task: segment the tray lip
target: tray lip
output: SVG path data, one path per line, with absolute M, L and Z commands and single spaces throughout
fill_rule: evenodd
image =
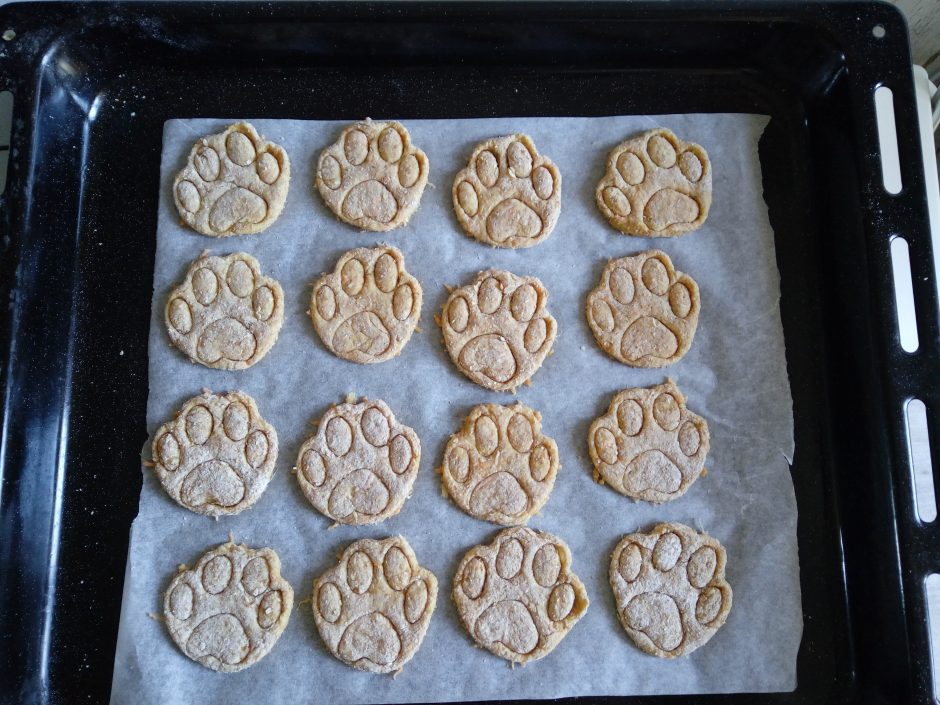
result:
M 599 18 L 624 23 L 645 23 L 666 18 L 675 20 L 677 14 L 688 13 L 692 16 L 679 21 L 698 23 L 703 21 L 732 23 L 771 20 L 783 24 L 807 24 L 822 28 L 832 26 L 821 18 L 827 12 L 843 13 L 849 16 L 874 10 L 888 15 L 904 29 L 904 42 L 908 43 L 907 20 L 900 8 L 888 0 L 818 0 L 808 3 L 797 0 L 659 0 L 590 0 L 574 3 L 569 0 L 520 0 L 512 2 L 497 0 L 469 0 L 447 4 L 444 17 L 438 3 L 428 0 L 299 0 L 295 2 L 266 2 L 262 0 L 166 0 L 80 0 L 76 3 L 65 0 L 14 0 L 0 7 L 0 22 L 35 15 L 43 16 L 45 24 L 53 34 L 63 22 L 92 13 L 111 12 L 111 21 L 150 18 L 203 18 L 207 24 L 235 19 L 243 23 L 260 19 L 326 21 L 345 19 L 360 22 L 385 23 L 391 21 L 433 23 L 446 18 L 472 17 L 477 20 L 497 22 L 524 18 L 526 12 L 537 9 L 543 21 L 588 21 Z
M 612 19 L 619 21 L 649 22 L 687 9 L 699 11 L 724 21 L 749 21 L 773 16 L 775 12 L 800 13 L 801 18 L 781 21 L 786 22 L 806 22 L 822 28 L 828 27 L 829 23 L 813 21 L 814 12 L 797 4 L 773 0 L 756 8 L 744 0 L 735 0 L 718 7 L 704 0 L 681 0 L 677 3 L 645 2 L 632 3 L 602 2 L 581 6 L 581 8 L 611 8 L 626 12 L 628 6 L 647 13 L 641 17 L 618 16 Z M 161 16 L 164 7 L 175 13 L 191 16 L 201 7 L 229 8 L 235 3 L 139 3 L 114 3 L 96 2 L 83 4 L 27 2 L 11 4 L 0 8 L 0 22 L 9 16 L 19 18 L 19 8 L 33 9 L 44 14 L 46 10 L 60 12 L 60 18 L 65 20 L 75 18 L 79 8 L 105 8 L 119 14 L 121 19 Z M 855 0 L 831 0 L 820 5 L 837 10 L 848 8 L 882 8 L 906 26 L 903 16 L 895 6 L 881 0 L 862 2 Z M 473 2 L 459 8 L 459 15 L 472 15 L 474 9 L 500 10 L 491 18 L 495 23 L 511 19 L 510 12 L 498 3 Z M 346 3 L 298 3 L 294 10 L 302 6 L 304 18 L 314 21 L 325 19 L 321 13 L 324 6 L 340 15 L 339 8 L 345 9 Z M 294 12 L 285 16 L 279 7 L 263 3 L 249 2 L 237 4 L 249 11 L 275 19 L 295 19 Z M 523 11 L 536 7 L 546 7 L 567 13 L 570 6 L 562 2 L 522 2 L 512 9 Z M 4 400 L 2 424 L 5 428 L 8 421 L 7 370 L 0 368 L 0 393 Z M 430 5 L 430 3 L 371 3 L 362 7 L 378 8 L 396 6 L 409 8 Z M 390 19 L 385 15 L 360 16 L 356 20 L 381 22 Z M 13 343 L 12 336 L 8 342 L 0 337 L 4 356 Z M 0 311 L 1 332 L 7 328 L 6 311 Z M 434 18 L 424 15 L 423 7 L 421 21 L 432 23 Z M 38 45 L 28 54 L 33 58 L 38 58 Z M 550 21 L 567 19 L 563 17 L 545 17 Z M 0 293 L 7 293 L 5 286 L 0 282 Z M 740 13 L 741 17 L 729 17 L 727 13 Z

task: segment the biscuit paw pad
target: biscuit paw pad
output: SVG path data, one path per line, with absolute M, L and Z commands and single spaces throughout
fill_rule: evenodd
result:
M 282 288 L 276 280 L 263 275 L 258 260 L 244 253 L 236 253 L 223 257 L 201 256 L 190 264 L 183 283 L 170 293 L 165 309 L 165 321 L 171 342 L 193 361 L 214 369 L 236 370 L 248 368 L 261 360 L 274 344 L 278 336 L 284 317 L 284 300 Z
M 479 385 L 496 391 L 512 391 L 532 377 L 550 351 L 556 334 L 556 322 L 547 309 L 548 291 L 536 277 L 522 277 L 502 270 L 489 270 L 478 274 L 474 282 L 452 292 L 443 308 L 442 325 L 445 344 L 452 360 L 465 375 Z
M 418 651 L 436 605 L 437 593 L 437 580 L 431 572 L 420 566 L 408 542 L 402 536 L 380 540 L 363 539 L 351 544 L 342 555 L 337 566 L 327 571 L 315 581 L 311 600 L 314 617 L 320 635 L 330 652 L 343 662 L 358 669 L 375 673 L 388 673 L 400 670 Z
M 686 408 L 686 398 L 670 379 L 667 383 L 646 389 L 638 388 L 623 390 L 614 396 L 605 415 L 595 420 L 589 430 L 589 451 L 597 476 L 618 492 L 633 498 L 658 503 L 666 502 L 681 496 L 702 473 L 710 442 L 708 426 L 704 419 Z
M 182 506 L 197 513 L 213 516 L 236 514 L 251 506 L 263 493 L 273 473 L 278 451 L 278 439 L 275 429 L 261 417 L 254 399 L 240 391 L 223 394 L 204 393 L 187 401 L 173 420 L 161 425 L 154 437 L 152 452 L 156 473 L 168 495 Z
M 317 168 L 316 185 L 325 203 L 340 220 L 366 230 L 386 231 L 405 225 L 418 206 L 428 178 L 429 164 L 424 152 L 412 145 L 408 131 L 399 122 L 375 122 L 367 121 L 348 126 L 336 141 L 320 154 Z
M 611 357 L 633 367 L 652 368 L 664 367 L 681 359 L 689 350 L 698 324 L 700 301 L 698 285 L 690 276 L 674 269 L 671 259 L 662 251 L 648 251 L 635 256 L 610 261 L 603 271 L 597 287 L 590 292 L 587 301 L 587 320 L 598 344 Z
M 475 547 L 464 556 L 455 574 L 453 598 L 467 630 L 477 643 L 502 658 L 521 663 L 541 658 L 553 650 L 586 611 L 589 603 L 583 584 L 570 569 L 571 559 L 570 551 L 565 543 L 553 535 L 524 528 L 502 530 L 491 544 Z
M 521 133 L 486 141 L 476 146 L 467 167 L 460 171 L 455 178 L 452 195 L 456 216 L 466 233 L 477 240 L 496 247 L 521 248 L 533 246 L 547 238 L 557 222 L 561 204 L 561 176 L 556 166 L 547 157 L 540 155 L 530 137 Z
M 621 624 L 639 648 L 650 654 L 665 658 L 687 655 L 707 642 L 725 622 L 732 605 L 732 589 L 725 579 L 726 552 L 716 539 L 681 524 L 659 524 L 649 533 L 638 533 L 625 536 L 618 544 L 611 557 L 609 576 Z
M 372 248 L 360 248 L 345 253 L 338 261 L 333 272 L 320 277 L 314 284 L 309 312 L 315 328 L 325 346 L 341 358 L 359 363 L 382 362 L 398 355 L 413 334 L 419 318 L 422 301 L 422 290 L 418 281 L 406 271 L 403 253 L 390 245 Z
M 614 228 L 626 234 L 655 237 L 680 235 L 700 227 L 707 217 L 711 201 L 711 167 L 706 151 L 697 144 L 684 142 L 669 130 L 660 128 L 646 132 L 617 146 L 608 156 L 607 171 L 596 189 L 596 202 L 601 212 Z
M 185 166 L 176 176 L 173 189 L 176 206 L 183 221 L 199 233 L 212 236 L 225 236 L 260 232 L 273 223 L 282 211 L 286 201 L 290 177 L 290 166 L 286 152 L 279 145 L 264 140 L 250 123 L 238 123 L 227 128 L 224 132 L 204 137 L 192 147 Z
M 301 488 L 308 500 L 318 511 L 340 523 L 349 524 L 372 524 L 397 514 L 411 493 L 420 462 L 420 442 L 413 429 L 398 422 L 388 405 L 379 400 L 366 400 L 359 403 L 347 403 L 332 408 L 320 421 L 317 433 L 305 442 L 299 452 L 296 469 Z
M 280 560 L 271 548 L 254 549 L 228 542 L 208 552 L 201 557 L 193 569 L 180 571 L 171 582 L 164 599 L 164 614 L 167 627 L 173 640 L 188 657 L 215 671 L 230 672 L 240 671 L 262 659 L 274 646 L 288 622 L 293 603 L 293 590 L 280 573 Z
M 518 402 L 512 407 L 490 404 L 476 406 L 466 418 L 460 431 L 451 437 L 445 449 L 442 476 L 445 491 L 464 512 L 478 518 L 505 525 L 522 525 L 541 509 L 548 499 L 559 467 L 557 447 L 554 441 L 541 433 L 541 414 Z

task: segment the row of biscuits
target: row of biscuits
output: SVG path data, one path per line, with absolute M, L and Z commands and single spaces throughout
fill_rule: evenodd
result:
M 522 663 L 542 658 L 554 649 L 585 613 L 590 603 L 583 583 L 573 571 L 571 551 L 561 538 L 524 527 L 501 530 L 492 543 L 469 549 L 454 572 L 452 598 L 466 630 L 478 645 L 511 662 Z M 419 649 L 436 606 L 438 587 L 436 575 L 421 566 L 406 538 L 399 536 L 382 540 L 362 539 L 350 544 L 332 567 L 314 580 L 309 600 L 319 635 L 332 656 L 355 668 L 374 673 L 398 673 Z M 664 658 L 684 656 L 707 642 L 725 622 L 732 603 L 732 591 L 725 578 L 726 553 L 718 540 L 680 524 L 659 524 L 649 532 L 623 536 L 610 558 L 609 580 L 622 627 L 642 651 Z M 280 574 L 281 560 L 272 548 L 253 549 L 230 541 L 204 554 L 192 569 L 181 566 L 164 594 L 164 619 L 170 635 L 186 656 L 215 671 L 236 672 L 254 664 L 271 651 L 288 623 L 293 605 L 293 588 Z
M 256 258 L 241 252 L 221 257 L 204 254 L 190 264 L 183 283 L 171 291 L 165 307 L 165 320 L 170 340 L 194 362 L 216 369 L 243 370 L 259 362 L 275 343 L 284 319 L 283 291 L 278 281 L 264 275 Z M 449 355 L 457 367 L 475 383 L 492 390 L 511 391 L 528 382 L 550 352 L 557 333 L 557 322 L 548 310 L 548 290 L 538 278 L 500 270 L 481 271 L 471 283 L 451 291 L 438 320 Z M 597 342 L 608 355 L 632 367 L 662 367 L 680 360 L 691 346 L 699 318 L 700 298 L 697 283 L 688 275 L 675 269 L 669 256 L 660 251 L 650 251 L 610 261 L 587 298 L 586 317 Z M 332 272 L 320 276 L 313 285 L 308 313 L 323 344 L 340 358 L 358 363 L 379 363 L 399 355 L 417 326 L 423 297 L 421 283 L 407 271 L 403 253 L 393 246 L 354 249 L 341 256 Z
M 203 137 L 192 147 L 187 162 L 174 181 L 174 199 L 182 221 L 202 235 L 221 236 L 259 233 L 271 225 L 285 207 L 290 181 L 290 161 L 284 148 L 263 138 L 251 124 L 238 122 L 220 133 Z M 613 227 L 626 234 L 645 236 L 676 236 L 695 229 L 706 220 L 711 201 L 711 169 L 707 154 L 699 145 L 684 142 L 670 131 L 659 127 L 623 142 L 608 155 L 607 170 L 596 189 L 597 206 Z M 493 247 L 530 248 L 550 235 L 560 214 L 562 177 L 554 162 L 538 152 L 530 136 L 518 134 L 488 140 L 476 146 L 466 167 L 456 174 L 452 191 L 455 214 L 465 234 Z M 322 151 L 317 161 L 316 186 L 325 204 L 341 220 L 363 230 L 386 231 L 405 225 L 418 207 L 429 176 L 429 159 L 413 142 L 402 123 L 364 121 L 346 127 L 337 140 Z
M 273 475 L 279 450 L 278 433 L 262 416 L 254 399 L 239 390 L 217 395 L 207 391 L 186 401 L 174 418 L 157 428 L 151 448 L 155 473 L 168 495 L 183 508 L 212 517 L 238 514 L 258 501 Z M 414 429 L 400 422 L 385 401 L 364 399 L 332 406 L 318 422 L 316 432 L 300 445 L 294 471 L 303 494 L 316 510 L 339 523 L 359 525 L 379 522 L 397 514 L 411 495 L 421 460 L 421 443 Z M 443 493 L 468 515 L 503 525 L 524 525 L 549 499 L 560 466 L 556 442 L 542 432 L 542 414 L 519 402 L 510 407 L 491 403 L 475 406 L 446 444 L 440 469 Z M 710 442 L 707 421 L 686 408 L 686 399 L 672 380 L 652 388 L 624 389 L 614 396 L 606 413 L 592 422 L 587 438 L 596 480 L 633 499 L 660 503 L 680 498 L 703 473 Z

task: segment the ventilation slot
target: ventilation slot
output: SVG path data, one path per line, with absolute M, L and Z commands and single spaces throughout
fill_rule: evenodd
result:
M 892 92 L 887 86 L 881 86 L 875 90 L 874 97 L 878 128 L 883 184 L 886 191 L 892 195 L 900 193 L 902 187 L 897 136 Z
M 13 94 L 9 91 L 2 91 L 0 94 L 0 195 L 4 192 L 6 184 L 10 150 L 10 140 L 12 124 L 13 102 Z
M 906 418 L 917 513 L 920 520 L 927 523 L 935 521 L 937 515 L 937 509 L 933 478 L 930 443 L 927 422 L 926 405 L 919 399 L 911 399 L 906 406 Z
M 894 237 L 890 244 L 890 251 L 892 264 L 899 337 L 902 349 L 910 353 L 918 350 L 919 342 L 915 310 L 908 243 L 904 238 Z
M 925 579 L 925 589 L 927 601 L 927 612 L 929 629 L 932 679 L 933 687 L 933 695 L 935 702 L 940 694 L 940 574 L 932 573 Z

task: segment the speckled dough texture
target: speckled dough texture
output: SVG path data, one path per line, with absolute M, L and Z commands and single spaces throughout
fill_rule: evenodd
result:
M 732 590 L 725 578 L 726 553 L 721 543 L 706 534 L 679 523 L 664 523 L 656 526 L 648 533 L 636 533 L 625 536 L 618 544 L 611 557 L 609 576 L 621 624 L 639 648 L 652 655 L 668 659 L 687 655 L 708 642 L 725 622 L 732 607 Z
M 606 173 L 596 188 L 597 206 L 613 227 L 626 234 L 653 237 L 682 235 L 700 227 L 708 215 L 712 196 L 711 164 L 704 149 L 697 144 L 684 142 L 668 129 L 660 128 L 645 132 L 618 145 L 608 156 Z
M 172 343 L 194 362 L 216 369 L 238 370 L 250 367 L 262 359 L 278 338 L 284 316 L 284 293 L 278 281 L 263 275 L 259 262 L 250 255 L 240 252 L 222 257 L 203 254 L 190 264 L 182 284 L 173 289 L 167 298 L 164 314 L 167 331 Z
M 681 359 L 691 347 L 697 326 L 701 304 L 698 285 L 690 276 L 675 269 L 669 256 L 661 251 L 655 250 L 610 261 L 603 271 L 598 284 L 587 297 L 586 316 L 597 343 L 611 357 L 633 367 L 658 368 L 670 365 Z
M 336 658 L 357 669 L 374 673 L 398 673 L 420 648 L 436 605 L 438 586 L 436 577 L 420 565 L 410 545 L 404 537 L 397 536 L 382 540 L 362 539 L 350 545 L 343 553 L 335 567 L 328 570 L 315 580 L 311 597 L 311 604 L 317 628 L 325 645 Z
M 655 503 L 661 503 L 681 497 L 704 471 L 704 464 L 710 445 L 710 437 L 706 420 L 686 408 L 686 398 L 670 378 L 666 383 L 649 388 L 633 388 L 620 391 L 612 399 L 606 413 L 592 423 L 588 433 L 589 453 L 594 466 L 594 478 L 626 496 Z
M 275 429 L 262 418 L 254 399 L 241 392 L 235 391 L 223 394 L 204 393 L 188 400 L 177 413 L 174 419 L 163 424 L 154 435 L 152 453 L 156 474 L 168 495 L 181 506 L 194 512 L 214 517 L 237 514 L 254 504 L 264 491 L 272 476 L 278 453 L 278 438 Z
M 333 271 L 318 278 L 314 284 L 311 296 L 309 314 L 317 332 L 326 347 L 339 357 L 357 363 L 378 363 L 398 356 L 413 333 L 419 318 L 422 302 L 422 289 L 418 281 L 405 270 L 404 254 L 393 246 L 383 245 L 375 248 L 360 248 L 347 252 L 338 260 Z
M 420 463 L 421 448 L 419 439 L 413 429 L 397 421 L 393 412 L 384 401 L 365 399 L 357 403 L 346 403 L 333 407 L 320 419 L 317 432 L 302 445 L 298 455 L 296 472 L 302 491 L 312 505 L 323 514 L 342 524 L 372 524 L 398 514 L 406 500 L 411 494 Z
M 457 219 L 466 234 L 486 244 L 513 249 L 531 247 L 543 241 L 554 230 L 561 208 L 561 174 L 553 162 L 539 153 L 529 135 L 515 134 L 488 140 L 476 146 L 466 167 L 456 174 L 452 191 L 454 208 Z
M 464 512 L 477 518 L 508 526 L 524 524 L 541 509 L 548 500 L 560 465 L 555 441 L 541 433 L 541 414 L 520 402 L 511 407 L 494 404 L 480 405 L 471 410 L 459 431 L 450 437 L 444 452 L 444 461 L 441 471 L 444 491 Z
M 290 164 L 287 154 L 281 146 L 264 140 L 252 125 L 242 122 L 230 126 L 224 132 L 203 137 L 193 145 L 184 167 L 176 176 L 173 186 L 175 204 L 184 223 L 203 235 L 222 236 L 258 233 L 266 229 L 277 219 L 285 204 L 290 180 Z
M 316 186 L 325 203 L 340 220 L 365 230 L 376 231 L 388 231 L 405 225 L 418 207 L 428 179 L 429 163 L 425 153 L 412 144 L 408 130 L 400 122 L 374 122 L 368 120 L 346 127 L 335 142 L 321 152 L 316 171 Z
M 187 657 L 211 669 L 228 673 L 240 671 L 256 663 L 270 652 L 288 623 L 293 603 L 293 589 L 280 573 L 281 567 L 278 555 L 271 548 L 253 549 L 230 542 L 219 546 L 203 555 L 192 570 L 182 566 L 166 590 L 164 600 L 164 616 L 170 636 Z
M 548 291 L 537 277 L 519 276 L 507 271 L 489 270 L 478 273 L 472 284 L 453 290 L 444 306 L 441 322 L 445 345 L 453 362 L 464 375 L 481 386 L 496 391 L 513 391 L 532 377 L 551 350 L 557 331 L 556 321 L 547 310 Z
M 589 602 L 584 586 L 571 569 L 571 554 L 567 545 L 556 536 L 526 528 L 509 528 L 500 532 L 491 544 L 474 547 L 464 557 L 455 572 L 453 598 L 467 631 L 477 643 L 498 656 L 516 663 L 524 663 L 543 658 L 556 648 L 587 610 Z

